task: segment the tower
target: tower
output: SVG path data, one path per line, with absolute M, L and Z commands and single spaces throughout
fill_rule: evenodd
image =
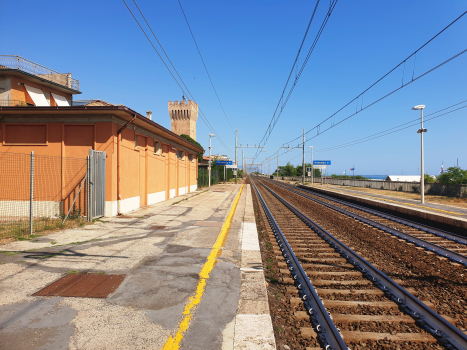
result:
M 168 107 L 169 115 L 171 119 L 171 131 L 179 135 L 184 134 L 188 135 L 196 141 L 196 123 L 198 116 L 198 106 L 196 102 L 190 100 L 187 102 L 184 96 L 181 102 L 175 101 L 174 102 L 170 101 L 168 103 Z

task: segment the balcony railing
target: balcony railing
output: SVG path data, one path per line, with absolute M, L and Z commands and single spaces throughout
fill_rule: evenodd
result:
M 30 106 L 29 104 L 23 101 L 19 100 L 0 100 L 0 107 L 25 107 Z
M 70 88 L 74 90 L 79 91 L 79 81 L 71 77 L 71 73 L 60 73 L 19 56 L 7 55 L 0 55 L 0 69 L 5 68 L 13 69 L 17 69 L 61 85 Z

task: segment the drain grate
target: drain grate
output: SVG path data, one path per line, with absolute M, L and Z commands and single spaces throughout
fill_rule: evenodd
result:
M 166 228 L 166 226 L 153 226 L 151 227 L 150 228 L 150 229 L 155 230 L 162 230 Z
M 35 296 L 51 296 L 74 297 L 99 298 L 106 298 L 118 288 L 125 278 L 126 275 L 111 275 L 87 273 L 80 273 L 76 274 L 69 274 L 60 279 L 32 295 Z

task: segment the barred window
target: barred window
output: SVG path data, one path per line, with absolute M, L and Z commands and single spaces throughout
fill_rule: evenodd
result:
M 177 157 L 181 160 L 185 159 L 184 158 L 184 151 L 177 151 Z
M 193 154 L 189 154 L 188 157 L 190 162 L 193 162 L 194 161 L 194 157 Z

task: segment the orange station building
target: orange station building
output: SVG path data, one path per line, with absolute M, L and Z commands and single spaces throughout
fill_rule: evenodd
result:
M 64 158 L 86 158 L 90 149 L 106 152 L 105 199 L 105 216 L 113 216 L 124 213 L 196 190 L 198 169 L 197 153 L 204 150 L 151 120 L 151 114 L 143 116 L 123 105 L 118 106 L 98 101 L 75 106 L 72 96 L 79 93 L 79 83 L 71 78 L 71 74 L 61 74 L 46 68 L 37 75 L 37 66 L 33 72 L 32 63 L 19 57 L 17 61 L 4 61 L 3 57 L 18 57 L 16 56 L 0 56 L 0 157 L 3 152 L 28 154 L 33 150 L 35 155 L 57 156 Z M 197 105 L 191 100 L 188 105 L 183 101 L 178 105 L 180 110 L 179 115 L 187 115 L 188 119 L 178 118 L 178 123 L 188 122 L 191 128 L 197 117 Z M 171 113 L 175 115 L 171 101 Z M 19 60 L 27 61 L 29 66 Z M 190 112 L 186 111 L 189 104 Z

